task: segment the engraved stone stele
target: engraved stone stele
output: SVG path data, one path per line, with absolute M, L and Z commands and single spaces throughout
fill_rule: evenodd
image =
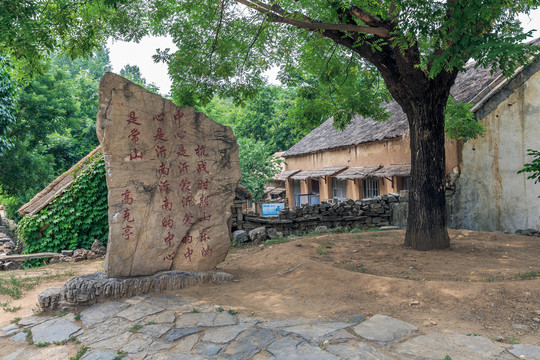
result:
M 230 128 L 219 124 L 191 108 L 177 107 L 171 102 L 113 73 L 106 73 L 101 80 L 99 91 L 99 109 L 97 117 L 97 133 L 101 144 L 106 167 L 109 213 L 109 235 L 105 268 L 108 277 L 125 277 L 147 275 L 169 270 L 202 271 L 210 270 L 224 260 L 230 246 L 229 229 L 227 223 L 240 175 L 238 145 Z

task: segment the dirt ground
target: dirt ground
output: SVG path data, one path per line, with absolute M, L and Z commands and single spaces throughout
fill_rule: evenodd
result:
M 450 333 L 475 334 L 510 343 L 540 344 L 540 324 L 532 319 L 540 317 L 540 238 L 497 233 L 450 230 L 451 250 L 419 252 L 402 247 L 404 231 L 387 231 L 323 235 L 299 237 L 290 242 L 266 246 L 254 246 L 232 249 L 225 261 L 217 269 L 233 274 L 235 279 L 228 283 L 190 287 L 177 292 L 182 297 L 239 311 L 240 315 L 273 318 L 303 317 L 344 318 L 354 315 L 386 314 L 416 325 L 425 333 L 441 332 Z M 61 286 L 69 277 L 102 270 L 103 261 L 58 264 L 26 272 L 45 279 L 31 291 L 26 292 L 20 300 L 12 300 L 9 306 L 22 306 L 21 310 L 13 313 L 0 310 L 0 323 L 28 313 L 36 305 L 38 292 L 48 287 Z M 25 272 L 0 273 L 0 279 L 11 274 L 18 276 Z M 9 298 L 0 294 L 0 303 Z M 523 324 L 526 328 L 515 328 Z

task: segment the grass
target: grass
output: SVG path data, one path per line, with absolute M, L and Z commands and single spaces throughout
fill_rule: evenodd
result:
M 523 274 L 518 274 L 516 278 L 518 280 L 527 280 L 540 279 L 540 271 L 530 271 Z
M 196 308 L 193 308 L 192 311 L 192 313 L 200 313 L 200 309 Z
M 76 357 L 70 357 L 70 360 L 80 360 L 85 353 L 89 350 L 89 348 L 85 346 L 84 346 L 80 348 L 75 356 Z
M 331 252 L 327 249 L 331 249 L 335 244 L 333 242 L 329 241 L 324 241 L 326 242 L 321 243 L 318 249 L 317 250 L 317 254 L 320 255 L 326 255 Z
M 129 332 L 135 333 L 144 326 L 139 324 L 138 324 L 134 324 L 136 325 L 133 325 L 131 329 L 129 329 Z
M 224 312 L 225 310 L 223 307 L 219 306 L 216 310 L 216 312 Z
M 355 229 L 351 230 L 351 233 L 360 233 L 373 232 L 377 232 L 381 230 L 378 228 L 370 228 L 366 229 L 358 228 L 353 228 Z
M 66 270 L 65 272 L 50 274 L 47 273 L 43 276 L 31 276 L 27 273 L 23 276 L 16 276 L 12 274 L 8 276 L 0 277 L 0 294 L 7 295 L 14 299 L 20 299 L 22 296 L 24 291 L 32 290 L 43 281 L 46 280 L 59 278 L 67 276 L 72 276 L 75 274 L 73 270 Z
M 114 359 L 113 357 L 113 360 L 120 360 L 126 356 L 127 354 L 128 353 L 122 350 L 118 350 L 117 353 L 117 357 L 116 355 Z
M 238 313 L 238 312 L 232 309 L 229 309 L 227 312 L 231 315 L 237 315 Z

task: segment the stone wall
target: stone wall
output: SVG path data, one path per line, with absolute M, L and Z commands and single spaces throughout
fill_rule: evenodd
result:
M 285 209 L 281 211 L 278 217 L 264 217 L 256 215 L 242 213 L 241 201 L 236 201 L 232 209 L 232 231 L 242 230 L 249 231 L 263 226 L 272 233 L 284 236 L 304 234 L 313 231 L 320 226 L 325 226 L 330 229 L 340 227 L 369 229 L 368 228 L 387 226 L 391 224 L 392 210 L 392 205 L 400 202 L 399 195 L 388 194 L 390 195 L 381 195 L 376 198 L 355 201 L 351 200 L 335 204 L 324 203 L 293 209 Z

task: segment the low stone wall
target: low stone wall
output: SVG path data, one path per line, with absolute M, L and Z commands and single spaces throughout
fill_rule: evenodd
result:
M 241 206 L 235 205 L 233 209 L 232 231 L 241 230 L 249 231 L 263 226 L 272 232 L 282 236 L 297 235 L 313 231 L 320 226 L 325 226 L 330 229 L 340 227 L 369 229 L 368 228 L 387 226 L 391 224 L 392 210 L 392 205 L 400 202 L 399 195 L 388 194 L 390 195 L 381 195 L 376 198 L 355 201 L 349 200 L 335 204 L 325 203 L 307 206 L 291 210 L 287 209 L 282 210 L 278 217 L 265 217 L 241 213 Z
M 99 302 L 112 299 L 126 298 L 141 295 L 169 290 L 178 290 L 190 285 L 228 281 L 232 279 L 232 275 L 223 272 L 213 273 L 199 273 L 176 271 L 169 271 L 157 275 L 128 278 L 108 278 L 105 273 L 101 272 L 83 275 L 71 279 L 60 288 L 49 288 L 41 292 L 38 296 L 39 305 L 44 309 L 70 311 Z

